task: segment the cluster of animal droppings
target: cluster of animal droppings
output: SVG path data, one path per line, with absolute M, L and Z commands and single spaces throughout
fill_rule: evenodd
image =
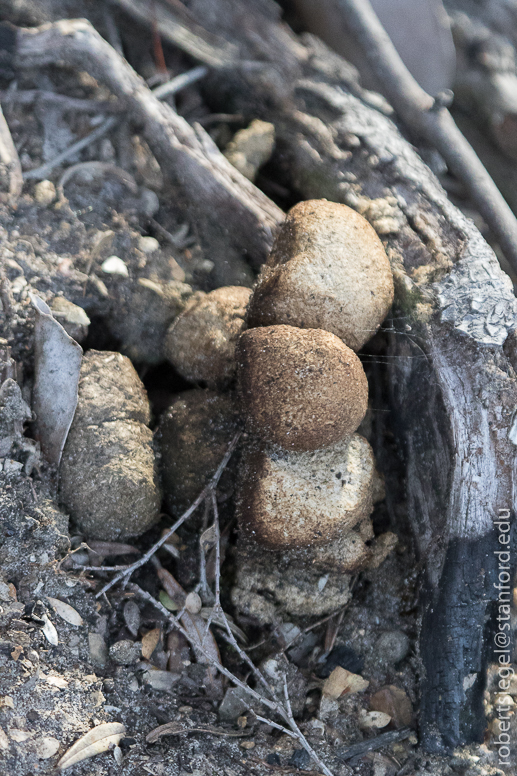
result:
M 368 403 L 368 382 L 356 352 L 378 330 L 393 301 L 393 278 L 388 258 L 376 233 L 364 218 L 346 206 L 321 200 L 300 203 L 289 212 L 251 297 L 246 318 L 248 329 L 241 334 L 236 350 L 239 393 L 243 417 L 252 440 L 243 455 L 237 500 L 237 516 L 240 529 L 237 577 L 232 599 L 237 607 L 265 622 L 275 618 L 270 599 L 290 614 L 325 612 L 348 601 L 349 589 L 337 578 L 381 562 L 394 545 L 395 537 L 388 533 L 374 540 L 370 516 L 379 486 L 373 453 L 366 439 L 355 433 L 365 415 Z M 302 567 L 311 578 L 303 593 L 295 581 Z M 282 596 L 274 570 L 280 569 L 291 593 Z M 322 595 L 323 587 L 333 595 Z
M 62 501 L 79 528 L 87 537 L 104 540 L 121 539 L 139 535 L 156 522 L 159 516 L 161 497 L 152 433 L 149 427 L 150 409 L 145 389 L 129 359 L 118 353 L 90 350 L 85 355 L 81 366 L 77 407 L 64 449 L 60 472 L 60 492 Z
M 209 293 L 195 292 L 170 324 L 162 347 L 166 357 L 186 380 L 204 386 L 179 393 L 160 421 L 157 436 L 166 504 L 171 513 L 180 514 L 196 497 L 214 473 L 242 419 L 246 429 L 236 485 L 234 462 L 220 481 L 219 496 L 225 502 L 237 488 L 236 511 L 240 531 L 234 599 L 237 606 L 267 620 L 260 596 L 269 592 L 287 612 L 314 612 L 315 598 L 320 595 L 319 611 L 348 600 L 347 575 L 380 562 L 394 545 L 390 534 L 374 539 L 370 515 L 380 490 L 373 453 L 366 439 L 356 433 L 368 407 L 368 382 L 356 352 L 381 324 L 393 300 L 393 277 L 382 243 L 364 218 L 346 206 L 323 201 L 300 202 L 289 213 L 253 292 L 243 287 L 221 287 Z M 147 395 L 130 361 L 120 354 L 89 351 L 82 362 L 78 406 L 64 451 L 61 469 L 61 499 L 88 538 L 113 539 L 139 535 L 157 520 L 161 504 Z M 273 588 L 279 568 L 290 593 L 283 597 Z M 294 592 L 302 569 L 308 569 L 304 591 Z

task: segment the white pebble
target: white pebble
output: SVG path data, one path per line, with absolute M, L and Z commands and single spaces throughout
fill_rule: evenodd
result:
M 185 602 L 185 608 L 189 613 L 194 614 L 199 613 L 202 607 L 202 602 L 200 596 L 196 592 L 192 592 L 187 595 Z
M 102 271 L 108 274 L 113 274 L 120 275 L 126 277 L 129 275 L 128 269 L 124 261 L 117 256 L 114 255 L 109 257 L 102 263 L 101 267 Z
M 138 246 L 139 250 L 146 254 L 150 254 L 160 249 L 160 244 L 156 238 L 148 236 L 141 236 L 138 241 Z
M 56 738 L 48 736 L 50 737 L 41 737 L 35 741 L 35 750 L 36 754 L 39 759 L 48 759 L 56 754 L 60 746 L 60 742 Z
M 48 180 L 43 180 L 36 184 L 34 191 L 34 197 L 35 201 L 42 205 L 47 206 L 53 202 L 56 196 L 56 190 L 54 184 Z
M 378 711 L 369 711 L 359 718 L 359 724 L 361 728 L 366 730 L 371 729 L 379 729 L 385 727 L 391 721 L 391 717 L 386 713 Z

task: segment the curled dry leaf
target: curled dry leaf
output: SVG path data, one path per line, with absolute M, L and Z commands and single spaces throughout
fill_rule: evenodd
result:
M 60 760 L 57 765 L 58 770 L 64 770 L 84 760 L 106 751 L 111 747 L 117 746 L 121 739 L 125 734 L 125 728 L 123 724 L 116 722 L 114 723 L 104 723 L 94 728 L 80 738 L 65 754 Z
M 53 646 L 57 646 L 59 642 L 57 630 L 46 614 L 44 614 L 42 618 L 43 622 L 43 626 L 42 631 L 45 637 L 49 643 Z
M 71 606 L 58 599 L 47 596 L 48 601 L 58 616 L 59 616 L 68 623 L 75 626 L 79 626 L 83 625 L 83 620 L 79 613 Z
M 364 692 L 369 685 L 369 682 L 361 676 L 353 673 L 338 665 L 331 673 L 329 677 L 325 680 L 322 691 L 323 695 L 327 697 L 335 700 L 347 694 L 360 692 Z
M 211 525 L 202 533 L 199 540 L 201 548 L 205 554 L 208 552 L 215 546 L 217 542 L 215 526 Z
M 220 627 L 224 629 L 226 626 L 226 621 L 232 632 L 241 643 L 246 644 L 248 643 L 248 639 L 244 631 L 236 625 L 232 617 L 228 613 L 221 614 L 219 611 L 215 610 L 211 607 L 204 607 L 200 612 L 200 616 L 207 621 L 210 617 L 213 625 Z
M 59 322 L 54 319 L 48 306 L 41 298 L 33 295 L 31 299 L 36 315 L 34 338 L 35 368 L 35 379 L 33 393 L 33 409 L 37 417 L 37 427 L 42 450 L 48 461 L 56 466 L 59 464 L 64 446 L 74 415 L 77 403 L 79 375 L 83 350 L 79 344 L 69 336 Z

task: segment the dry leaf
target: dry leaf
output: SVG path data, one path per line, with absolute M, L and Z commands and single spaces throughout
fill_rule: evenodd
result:
M 201 535 L 199 540 L 201 548 L 205 554 L 216 545 L 217 541 L 217 535 L 215 525 L 210 525 Z
M 125 734 L 125 728 L 123 724 L 116 722 L 114 723 L 104 723 L 94 728 L 80 738 L 65 754 L 60 760 L 57 765 L 58 770 L 64 770 L 81 761 L 92 757 L 106 751 L 111 747 L 117 745 Z
M 359 675 L 351 672 L 339 666 L 334 669 L 330 675 L 325 681 L 322 692 L 325 697 L 336 700 L 346 694 L 359 692 L 363 692 L 369 686 L 369 682 Z
M 224 617 L 220 612 L 214 612 L 212 607 L 203 607 L 199 614 L 207 621 L 211 615 L 213 625 L 223 628 L 225 628 L 225 618 L 228 623 L 230 629 L 235 636 L 244 644 L 248 644 L 248 639 L 245 633 L 235 623 L 231 615 L 224 613 Z
M 80 626 L 84 624 L 82 617 L 79 614 L 72 606 L 58 599 L 47 596 L 47 599 L 56 613 L 64 620 L 68 623 L 75 626 Z
M 141 619 L 139 605 L 134 601 L 129 599 L 124 606 L 123 613 L 124 620 L 127 627 L 131 634 L 135 637 L 137 636 L 140 626 Z
M 91 551 L 101 556 L 105 557 L 130 554 L 138 554 L 139 550 L 132 545 L 117 542 L 97 541 L 89 540 L 88 545 Z
M 44 681 L 49 685 L 57 687 L 61 689 L 68 687 L 68 681 L 64 677 L 60 676 L 55 676 L 52 675 L 44 677 Z M 40 679 L 43 679 L 43 675 L 40 673 Z
M 34 337 L 35 373 L 33 393 L 33 409 L 37 417 L 36 421 L 41 447 L 46 458 L 51 463 L 58 467 L 71 423 L 76 409 L 79 374 L 83 351 L 79 344 L 68 335 L 63 327 L 53 317 L 50 309 L 42 299 L 36 296 L 31 296 L 31 300 L 36 312 Z
M 170 611 L 178 611 L 179 607 L 163 589 L 159 593 L 159 600 L 162 605 Z
M 217 692 L 217 671 L 213 664 L 220 664 L 220 656 L 217 644 L 210 630 L 207 631 L 203 618 L 198 614 L 191 614 L 185 611 L 181 618 L 181 623 L 187 633 L 198 662 L 207 666 L 207 675 L 208 681 L 214 691 Z M 165 568 L 158 568 L 157 573 L 167 593 L 177 605 L 183 607 L 186 599 L 186 592 L 170 573 Z
M 185 605 L 186 593 L 179 583 L 175 579 L 172 574 L 162 567 L 156 570 L 166 592 L 178 607 L 182 608 Z
M 148 660 L 150 659 L 160 640 L 161 634 L 161 628 L 158 627 L 153 629 L 144 635 L 141 642 L 142 645 L 141 650 L 143 658 Z
M 55 627 L 46 614 L 44 614 L 42 618 L 43 622 L 43 626 L 42 631 L 48 642 L 53 646 L 57 646 L 59 642 L 57 631 Z

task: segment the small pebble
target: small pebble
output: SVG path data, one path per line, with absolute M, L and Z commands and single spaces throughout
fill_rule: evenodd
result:
M 105 666 L 108 658 L 108 650 L 104 639 L 100 634 L 91 632 L 88 635 L 89 652 L 92 665 L 102 668 Z
M 43 737 L 34 741 L 36 756 L 40 759 L 47 759 L 56 754 L 60 746 L 60 742 L 56 738 L 50 737 Z
M 231 687 L 226 692 L 218 710 L 218 715 L 221 722 L 235 722 L 241 716 L 248 711 L 248 707 L 252 697 L 241 688 L 237 687 Z
M 138 241 L 138 247 L 143 253 L 147 254 L 151 254 L 160 249 L 160 244 L 156 238 L 149 236 L 141 236 Z
M 36 184 L 34 191 L 34 200 L 40 204 L 46 206 L 50 205 L 56 199 L 56 190 L 54 184 L 48 180 L 43 180 Z
M 56 296 L 51 304 L 51 310 L 53 315 L 61 324 L 67 333 L 75 340 L 80 343 L 87 337 L 90 320 L 83 308 L 71 302 L 64 297 Z
M 359 718 L 359 725 L 363 730 L 378 729 L 386 727 L 391 722 L 391 717 L 386 713 L 378 711 L 371 711 L 366 713 Z
M 141 647 L 140 643 L 127 640 L 122 640 L 115 643 L 110 647 L 109 654 L 111 659 L 116 663 L 120 665 L 134 665 L 139 661 L 141 653 Z
M 388 664 L 396 664 L 402 661 L 408 654 L 410 646 L 409 640 L 404 632 L 396 630 L 386 631 L 379 636 L 375 645 L 375 651 L 379 660 Z
M 140 207 L 142 214 L 150 218 L 156 215 L 160 207 L 159 199 L 156 193 L 150 189 L 144 188 L 142 191 L 140 199 Z
M 129 272 L 127 266 L 124 261 L 117 256 L 114 255 L 109 257 L 102 263 L 101 267 L 102 271 L 108 274 L 112 274 L 127 277 L 129 276 Z
M 294 767 L 300 769 L 304 768 L 308 766 L 310 762 L 310 756 L 305 749 L 296 749 L 293 754 L 289 761 L 289 765 Z
M 175 682 L 179 680 L 179 675 L 166 671 L 157 669 L 148 671 L 145 672 L 142 677 L 144 682 L 149 685 L 154 689 L 160 691 L 169 691 Z
M 202 602 L 200 596 L 196 592 L 192 592 L 187 595 L 185 602 L 185 607 L 186 611 L 192 614 L 196 614 L 200 612 L 202 607 Z

